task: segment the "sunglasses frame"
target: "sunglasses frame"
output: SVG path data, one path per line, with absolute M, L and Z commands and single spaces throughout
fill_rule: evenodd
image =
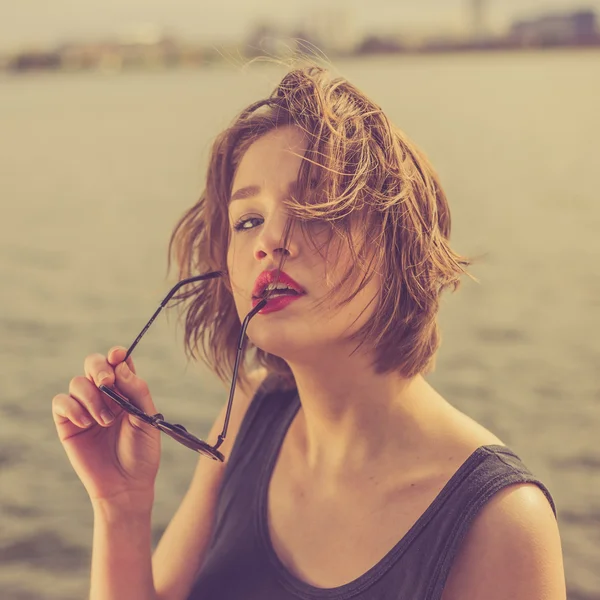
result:
M 101 384 L 98 389 L 129 414 L 158 429 L 192 450 L 224 463 L 225 456 L 218 450 L 226 437 L 237 380 L 237 374 L 242 352 L 245 333 L 249 322 L 267 303 L 267 298 L 263 298 L 248 314 L 243 321 L 238 341 L 236 357 L 223 429 L 216 442 L 213 446 L 190 433 L 181 425 L 168 422 L 161 413 L 149 415 L 137 407 L 129 400 L 113 389 Z M 127 350 L 124 362 L 129 357 L 160 312 L 179 289 L 183 286 L 194 282 L 207 280 L 226 275 L 226 271 L 214 271 L 179 281 L 168 293 L 152 316 Z

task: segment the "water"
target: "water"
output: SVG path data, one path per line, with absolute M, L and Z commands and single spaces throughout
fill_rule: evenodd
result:
M 51 398 L 81 372 L 84 355 L 131 341 L 170 285 L 165 278 L 167 238 L 178 217 L 199 195 L 211 140 L 244 105 L 270 91 L 280 73 L 262 66 L 243 73 L 230 66 L 201 70 L 112 75 L 44 75 L 0 79 L 0 278 L 3 288 L 0 316 L 1 392 L 0 403 L 0 597 L 12 600 L 81 598 L 87 596 L 92 519 L 90 504 L 56 437 L 50 411 Z M 440 174 L 453 210 L 453 244 L 460 253 L 488 255 L 472 269 L 482 284 L 465 279 L 462 290 L 445 298 L 440 318 L 444 339 L 432 383 L 447 399 L 501 437 L 550 488 L 558 507 L 570 600 L 600 599 L 600 458 L 595 442 L 600 423 L 600 347 L 599 206 L 597 192 L 600 121 L 600 54 L 592 52 L 538 53 L 372 59 L 338 64 L 341 72 L 372 96 L 429 155 Z M 227 397 L 226 387 L 202 366 L 186 365 L 175 320 L 162 317 L 139 349 L 137 368 L 148 379 L 157 405 L 167 416 L 204 435 Z M 154 516 L 155 537 L 159 536 L 186 491 L 196 461 L 194 454 L 165 439 Z

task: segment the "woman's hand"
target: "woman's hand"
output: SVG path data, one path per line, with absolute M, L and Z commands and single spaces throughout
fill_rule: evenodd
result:
M 131 358 L 124 362 L 126 348 L 117 347 L 110 350 L 107 356 L 92 354 L 84 360 L 84 375 L 71 379 L 68 394 L 58 394 L 53 398 L 52 411 L 59 438 L 75 471 L 81 480 L 92 501 L 126 506 L 130 508 L 151 508 L 154 496 L 154 484 L 160 460 L 160 431 L 124 411 L 113 401 L 97 388 L 101 384 L 112 387 L 149 415 L 157 414 L 146 382 L 138 377 Z

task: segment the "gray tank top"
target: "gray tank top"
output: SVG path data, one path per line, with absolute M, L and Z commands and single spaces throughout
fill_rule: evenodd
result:
M 297 391 L 278 390 L 278 376 L 270 375 L 261 385 L 249 406 L 231 453 L 220 490 L 213 532 L 207 555 L 188 600 L 212 600 L 219 598 L 230 600 L 347 600 L 439 600 L 452 564 L 463 539 L 479 510 L 496 492 L 509 485 L 517 483 L 536 483 L 544 492 L 556 516 L 555 504 L 547 488 L 529 471 L 516 454 L 505 446 L 491 445 L 477 448 L 454 474 L 432 503 L 408 532 L 377 564 L 352 582 L 335 588 L 317 588 L 300 580 L 290 573 L 278 558 L 270 542 L 267 524 L 267 489 L 279 450 L 289 426 L 300 407 Z

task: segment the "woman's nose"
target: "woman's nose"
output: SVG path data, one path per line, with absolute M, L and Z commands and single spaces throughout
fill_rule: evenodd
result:
M 284 237 L 287 221 L 286 217 L 274 216 L 264 222 L 261 228 L 260 235 L 256 237 L 255 257 L 260 260 L 268 256 L 275 258 L 279 258 L 282 253 L 286 254 L 290 257 L 298 255 L 298 245 L 294 233 L 293 223 L 290 220 L 290 227 L 287 244 L 284 244 Z

